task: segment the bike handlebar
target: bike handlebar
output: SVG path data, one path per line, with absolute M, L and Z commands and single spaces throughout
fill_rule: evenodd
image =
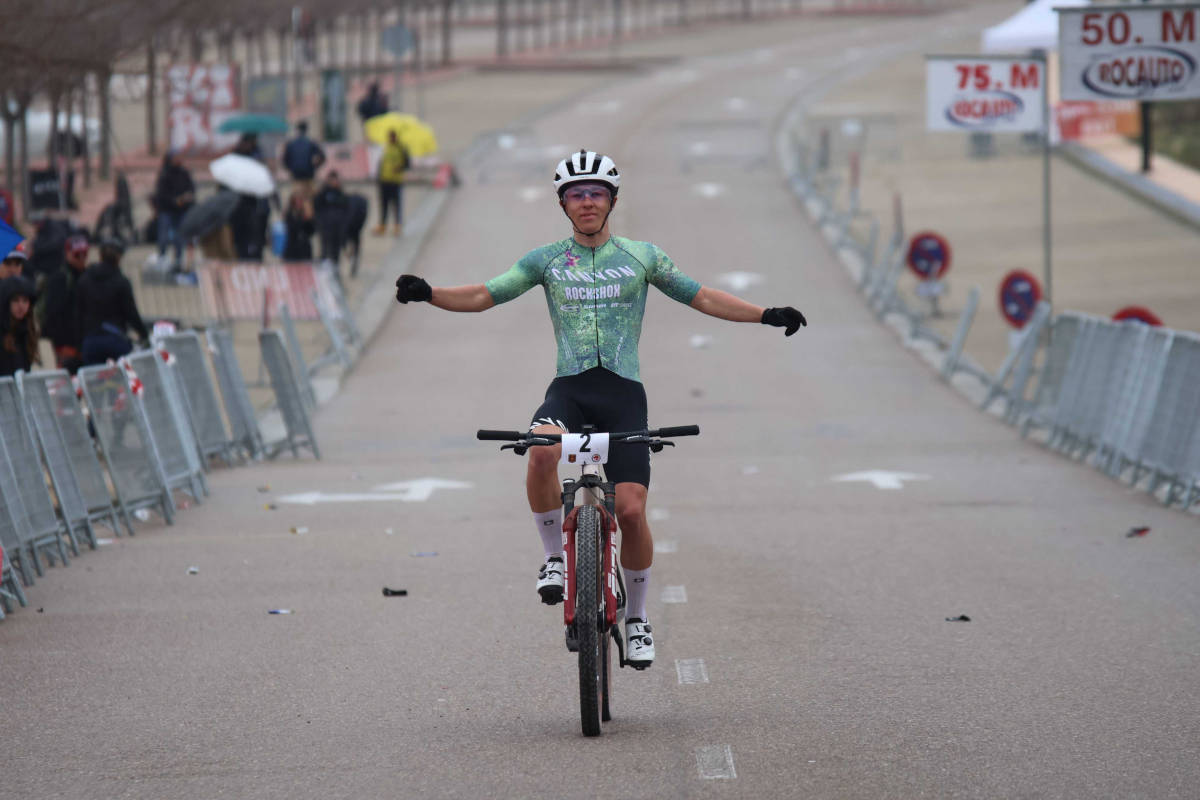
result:
M 685 425 L 638 431 L 609 433 L 610 442 L 619 442 L 631 439 L 642 439 L 699 435 L 700 430 L 698 425 Z M 561 441 L 561 435 L 549 433 L 543 434 L 536 434 L 525 432 L 492 430 L 482 429 L 477 432 L 477 439 L 481 440 L 502 441 L 522 441 L 535 438 L 557 442 Z

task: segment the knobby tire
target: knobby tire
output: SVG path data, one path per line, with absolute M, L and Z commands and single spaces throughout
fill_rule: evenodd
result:
M 575 539 L 576 543 L 576 591 L 575 622 L 579 646 L 578 653 L 581 721 L 583 736 L 598 736 L 601 732 L 602 707 L 605 703 L 603 695 L 603 659 L 606 651 L 605 632 L 601 624 L 602 573 L 600 525 L 599 516 L 594 506 L 581 506 L 578 510 Z

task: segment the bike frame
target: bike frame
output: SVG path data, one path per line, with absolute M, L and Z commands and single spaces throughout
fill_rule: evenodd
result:
M 615 486 L 601 477 L 598 465 L 584 465 L 579 480 L 564 480 L 563 500 L 566 565 L 564 596 L 564 623 L 569 626 L 575 622 L 575 564 L 576 558 L 575 537 L 578 508 L 575 497 L 580 490 L 584 490 L 584 504 L 596 506 L 600 513 L 603 538 L 604 629 L 616 624 L 618 616 L 618 597 L 624 597 L 623 577 L 618 567 L 617 552 L 615 502 Z

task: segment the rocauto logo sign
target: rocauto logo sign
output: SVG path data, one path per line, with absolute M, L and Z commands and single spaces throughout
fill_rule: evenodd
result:
M 927 126 L 930 130 L 987 131 L 1037 131 L 1043 128 L 1043 63 L 1033 60 L 928 56 L 927 61 Z
M 1060 47 L 1062 62 L 1062 95 L 1068 100 L 1138 99 L 1143 100 L 1179 100 L 1200 97 L 1200 82 L 1197 75 L 1200 53 L 1197 43 L 1197 6 L 1137 7 L 1115 6 L 1100 10 L 1060 9 Z

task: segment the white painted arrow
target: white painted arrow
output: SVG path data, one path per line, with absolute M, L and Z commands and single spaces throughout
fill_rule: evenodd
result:
M 473 483 L 435 478 L 423 478 L 414 480 L 379 486 L 371 493 L 328 493 L 317 491 L 279 497 L 279 502 L 295 504 L 314 505 L 318 503 L 343 503 L 388 501 L 411 502 L 422 502 L 428 500 L 437 489 L 471 489 Z
M 380 492 L 403 492 L 409 495 L 409 501 L 426 501 L 437 489 L 468 489 L 473 487 L 473 483 L 455 480 L 435 478 L 422 478 L 409 481 L 405 481 L 373 487 L 373 491 Z
M 760 274 L 751 272 L 739 271 L 734 271 L 721 274 L 717 276 L 717 281 L 729 287 L 733 292 L 742 291 L 756 284 L 761 283 L 766 279 Z
M 880 470 L 871 470 L 835 476 L 832 480 L 836 482 L 871 482 L 877 489 L 886 490 L 896 490 L 903 489 L 903 481 L 930 480 L 930 476 L 926 475 L 903 472 L 896 472 Z

